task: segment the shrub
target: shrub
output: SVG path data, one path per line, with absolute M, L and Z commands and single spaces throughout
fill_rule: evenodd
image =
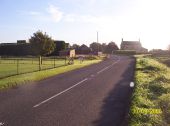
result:
M 135 55 L 136 53 L 136 51 L 130 50 L 117 50 L 113 52 L 114 54 L 127 55 Z

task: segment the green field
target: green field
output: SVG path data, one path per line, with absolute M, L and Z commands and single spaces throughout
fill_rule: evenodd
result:
M 169 67 L 170 67 L 170 56 L 168 55 L 160 55 L 162 56 L 157 55 L 159 56 L 155 55 L 153 56 L 152 57 L 163 63 Z
M 0 58 L 0 79 L 5 78 L 11 76 L 17 75 L 25 73 L 29 73 L 43 70 L 55 68 L 63 66 L 68 65 L 69 60 L 68 58 L 58 57 L 42 57 L 42 63 L 41 60 L 37 57 L 13 57 L 9 58 L 9 57 L 7 58 Z M 99 59 L 99 60 L 103 58 L 101 57 L 97 57 L 93 56 L 93 57 L 90 56 L 85 58 L 83 64 L 85 64 L 92 61 L 93 60 Z M 76 58 L 75 57 L 74 62 L 76 64 L 82 64 L 79 62 L 81 61 Z
M 14 75 L 26 73 L 33 72 L 37 71 L 42 70 L 58 67 L 65 65 L 66 65 L 65 60 L 66 59 L 52 58 L 42 58 L 42 63 L 43 64 L 39 65 L 39 58 L 2 58 L 0 61 L 0 78 L 3 78 Z
M 142 57 L 137 57 L 136 65 L 135 80 L 135 86 L 132 98 L 132 101 L 130 111 L 130 122 L 129 126 L 170 126 L 170 68 L 165 65 L 161 63 L 163 61 L 158 59 L 160 58 Z
M 8 88 L 10 87 L 14 87 L 18 85 L 23 84 L 34 81 L 38 81 L 49 77 L 52 76 L 69 71 L 93 64 L 102 61 L 103 58 L 93 59 L 86 59 L 82 62 L 81 62 L 77 59 L 74 60 L 74 64 L 70 65 L 68 65 L 68 60 L 63 59 L 59 58 L 55 60 L 55 64 L 54 65 L 54 60 L 52 57 L 51 59 L 49 58 L 43 59 L 42 66 L 41 65 L 42 69 L 43 70 L 39 71 L 39 62 L 35 57 L 32 61 L 32 59 L 25 58 L 23 59 L 22 57 L 22 63 L 20 59 L 19 66 L 19 74 L 17 74 L 17 63 L 16 59 L 17 59 L 16 57 L 14 62 L 14 59 L 8 59 L 2 60 L 1 58 L 0 70 L 0 74 L 2 78 L 0 80 L 0 89 Z M 23 73 L 25 74 L 20 74 Z

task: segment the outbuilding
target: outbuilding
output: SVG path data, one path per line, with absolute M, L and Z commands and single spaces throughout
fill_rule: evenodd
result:
M 72 58 L 76 56 L 75 49 L 65 49 L 67 50 L 59 51 L 59 56 L 63 56 L 72 57 Z

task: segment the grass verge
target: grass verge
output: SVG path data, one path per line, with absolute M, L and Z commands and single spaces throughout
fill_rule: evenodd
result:
M 130 109 L 130 117 L 129 126 L 170 126 L 170 68 L 154 59 L 146 57 L 137 57 L 136 65 L 135 80 L 135 86 L 134 91 L 132 97 L 132 101 Z
M 13 76 L 6 78 L 0 80 L 0 89 L 4 89 L 17 86 L 18 85 L 24 84 L 29 82 L 38 81 L 52 76 L 67 72 L 73 70 L 87 66 L 93 64 L 101 62 L 103 60 L 91 60 L 87 61 L 81 64 L 80 63 L 76 63 L 72 65 L 64 66 L 53 69 L 46 70 L 30 73 L 19 75 Z

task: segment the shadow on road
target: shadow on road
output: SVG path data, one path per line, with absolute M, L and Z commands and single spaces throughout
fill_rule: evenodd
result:
M 129 84 L 132 80 L 133 82 L 134 71 L 135 65 L 135 61 L 133 60 L 124 72 L 121 77 L 122 79 L 115 85 L 113 90 L 109 93 L 108 97 L 105 98 L 103 102 L 103 106 L 101 110 L 101 117 L 100 119 L 93 122 L 94 126 L 125 126 L 129 125 L 127 123 L 126 115 L 127 116 L 129 110 L 130 98 L 132 94 L 133 89 L 129 86 Z

